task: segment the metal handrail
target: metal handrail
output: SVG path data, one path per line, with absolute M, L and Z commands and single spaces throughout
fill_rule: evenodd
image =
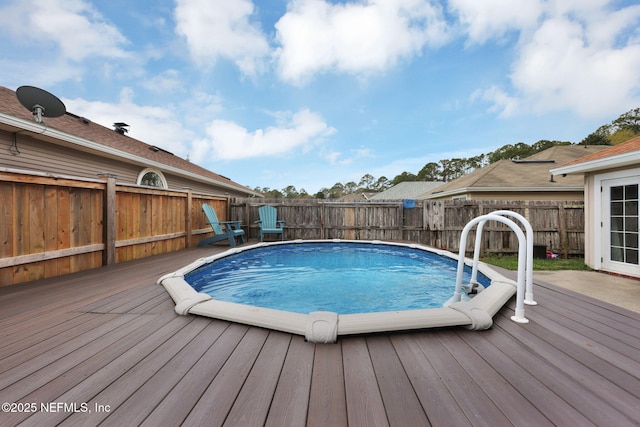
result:
M 534 245 L 533 230 L 528 220 L 521 215 L 515 212 L 507 210 L 499 210 L 489 213 L 494 215 L 509 216 L 518 219 L 525 228 L 526 238 L 526 252 L 525 293 L 524 304 L 531 305 L 538 305 L 534 299 L 533 294 L 533 247 Z M 479 259 L 483 225 L 487 222 L 482 220 L 478 226 L 476 237 L 474 252 L 474 261 L 471 282 L 477 282 L 477 264 Z
M 514 221 L 501 215 L 491 213 L 476 218 L 467 223 L 462 232 L 461 236 L 458 259 L 458 265 L 456 279 L 456 285 L 453 297 L 453 302 L 457 302 L 461 301 L 462 280 L 464 265 L 466 241 L 469 231 L 477 224 L 483 224 L 490 219 L 505 224 L 511 228 L 517 236 L 519 244 L 518 249 L 517 291 L 516 292 L 516 304 L 515 315 L 510 318 L 517 323 L 529 323 L 524 314 L 525 284 L 525 277 L 527 246 L 527 240 L 524 234 Z M 473 268 L 477 270 L 477 260 L 474 253 Z M 474 247 L 474 252 L 477 252 Z

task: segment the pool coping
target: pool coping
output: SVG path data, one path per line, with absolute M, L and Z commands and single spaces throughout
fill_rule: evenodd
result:
M 199 267 L 224 257 L 260 247 L 306 243 L 365 243 L 407 247 L 426 251 L 458 260 L 456 255 L 448 251 L 417 244 L 367 240 L 327 239 L 323 240 L 296 240 L 259 243 L 230 249 L 221 253 L 198 259 L 184 267 L 159 278 L 157 283 L 163 285 L 175 303 L 175 312 L 180 315 L 193 314 L 266 328 L 304 336 L 310 342 L 328 343 L 337 341 L 337 336 L 452 326 L 461 326 L 473 330 L 489 329 L 493 323 L 492 318 L 516 292 L 517 288 L 516 282 L 505 277 L 484 263 L 478 262 L 478 270 L 490 279 L 491 285 L 468 301 L 451 303 L 447 307 L 423 309 L 340 315 L 332 312 L 315 312 L 304 314 L 215 300 L 209 295 L 197 292 L 184 279 L 184 275 Z M 473 259 L 465 258 L 464 263 L 469 266 L 473 264 Z

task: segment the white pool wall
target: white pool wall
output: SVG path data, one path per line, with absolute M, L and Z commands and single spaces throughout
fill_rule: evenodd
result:
M 353 243 L 408 247 L 427 251 L 457 260 L 457 256 L 453 253 L 416 244 L 409 244 L 390 242 L 334 239 L 330 240 L 284 241 L 263 243 L 233 248 L 227 251 L 208 257 L 201 258 L 182 268 L 159 279 L 158 283 L 163 285 L 176 304 L 176 312 L 181 315 L 192 314 L 256 326 L 305 336 L 308 341 L 317 342 L 335 342 L 336 336 L 453 326 L 462 326 L 472 329 L 486 329 L 491 326 L 491 319 L 516 292 L 517 286 L 516 282 L 506 278 L 483 263 L 479 263 L 479 271 L 491 280 L 491 285 L 467 302 L 453 303 L 449 307 L 425 309 L 339 315 L 335 313 L 321 312 L 303 314 L 215 300 L 206 294 L 195 291 L 183 278 L 186 274 L 204 265 L 224 257 L 242 252 L 267 246 L 288 245 L 306 243 Z M 465 263 L 470 266 L 473 260 L 465 258 Z M 452 283 L 452 295 L 456 286 Z

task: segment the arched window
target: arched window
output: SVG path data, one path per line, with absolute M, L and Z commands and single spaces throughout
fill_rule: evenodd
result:
M 141 185 L 154 187 L 159 188 L 168 188 L 166 180 L 161 172 L 154 169 L 148 168 L 139 173 L 137 184 Z

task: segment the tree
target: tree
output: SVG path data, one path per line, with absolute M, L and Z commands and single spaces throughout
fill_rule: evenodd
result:
M 634 136 L 640 134 L 640 108 L 635 108 L 623 114 L 613 121 L 612 124 L 615 130 L 629 130 L 633 132 Z
M 476 169 L 482 168 L 484 166 L 488 163 L 487 155 L 483 154 L 480 154 L 480 155 L 472 157 L 468 159 L 468 166 L 466 171 L 467 173 L 472 171 Z
M 296 198 L 299 194 L 295 186 L 290 185 L 285 188 L 281 191 L 284 193 L 284 197 L 287 198 Z
M 268 198 L 280 198 L 284 197 L 283 193 L 278 190 L 272 189 L 274 190 L 272 190 L 267 187 L 265 187 L 259 192 L 261 192 Z M 259 190 L 256 189 L 256 191 L 260 191 Z
M 296 197 L 296 198 L 301 199 L 310 199 L 311 197 L 304 188 L 301 188 Z
M 494 163 L 500 160 L 516 160 L 521 159 L 527 157 L 532 154 L 532 148 L 527 144 L 523 142 L 518 142 L 516 145 L 508 144 L 501 147 L 495 151 L 489 154 L 489 163 Z
M 640 134 L 640 108 L 635 108 L 621 115 L 610 124 L 602 125 L 594 132 L 585 138 L 581 143 L 589 145 L 614 145 L 632 138 Z
M 396 185 L 402 182 L 409 181 L 418 181 L 418 180 L 417 176 L 411 173 L 407 172 L 402 172 L 402 173 L 396 176 L 391 182 L 392 185 Z
M 358 186 L 355 182 L 351 181 L 349 182 L 347 182 L 344 186 L 344 193 L 347 194 L 351 194 L 355 193 L 358 188 Z
M 383 176 L 379 178 L 378 179 L 374 185 L 373 190 L 378 191 L 378 192 L 383 191 L 390 187 L 391 185 L 390 181 L 384 176 Z
M 629 140 L 633 138 L 639 134 L 634 132 L 632 128 L 626 128 L 624 129 L 620 129 L 616 131 L 610 135 L 609 140 L 611 145 L 615 145 Z
M 334 184 L 329 191 L 329 198 L 330 198 L 334 199 L 342 197 L 344 194 L 344 186 L 343 184 L 338 182 L 339 183 Z
M 361 179 L 358 185 L 360 189 L 365 190 L 371 190 L 374 188 L 375 184 L 375 177 L 369 174 L 365 174 Z
M 579 143 L 582 145 L 611 145 L 611 142 L 608 137 L 602 134 L 603 133 L 594 132 L 590 134 Z
M 440 167 L 437 163 L 433 162 L 429 162 L 418 172 L 417 176 L 418 180 L 423 181 L 441 181 L 442 177 Z
M 571 145 L 571 142 L 567 141 L 563 141 L 539 140 L 539 141 L 531 145 L 531 155 L 545 150 L 554 146 L 558 146 Z

